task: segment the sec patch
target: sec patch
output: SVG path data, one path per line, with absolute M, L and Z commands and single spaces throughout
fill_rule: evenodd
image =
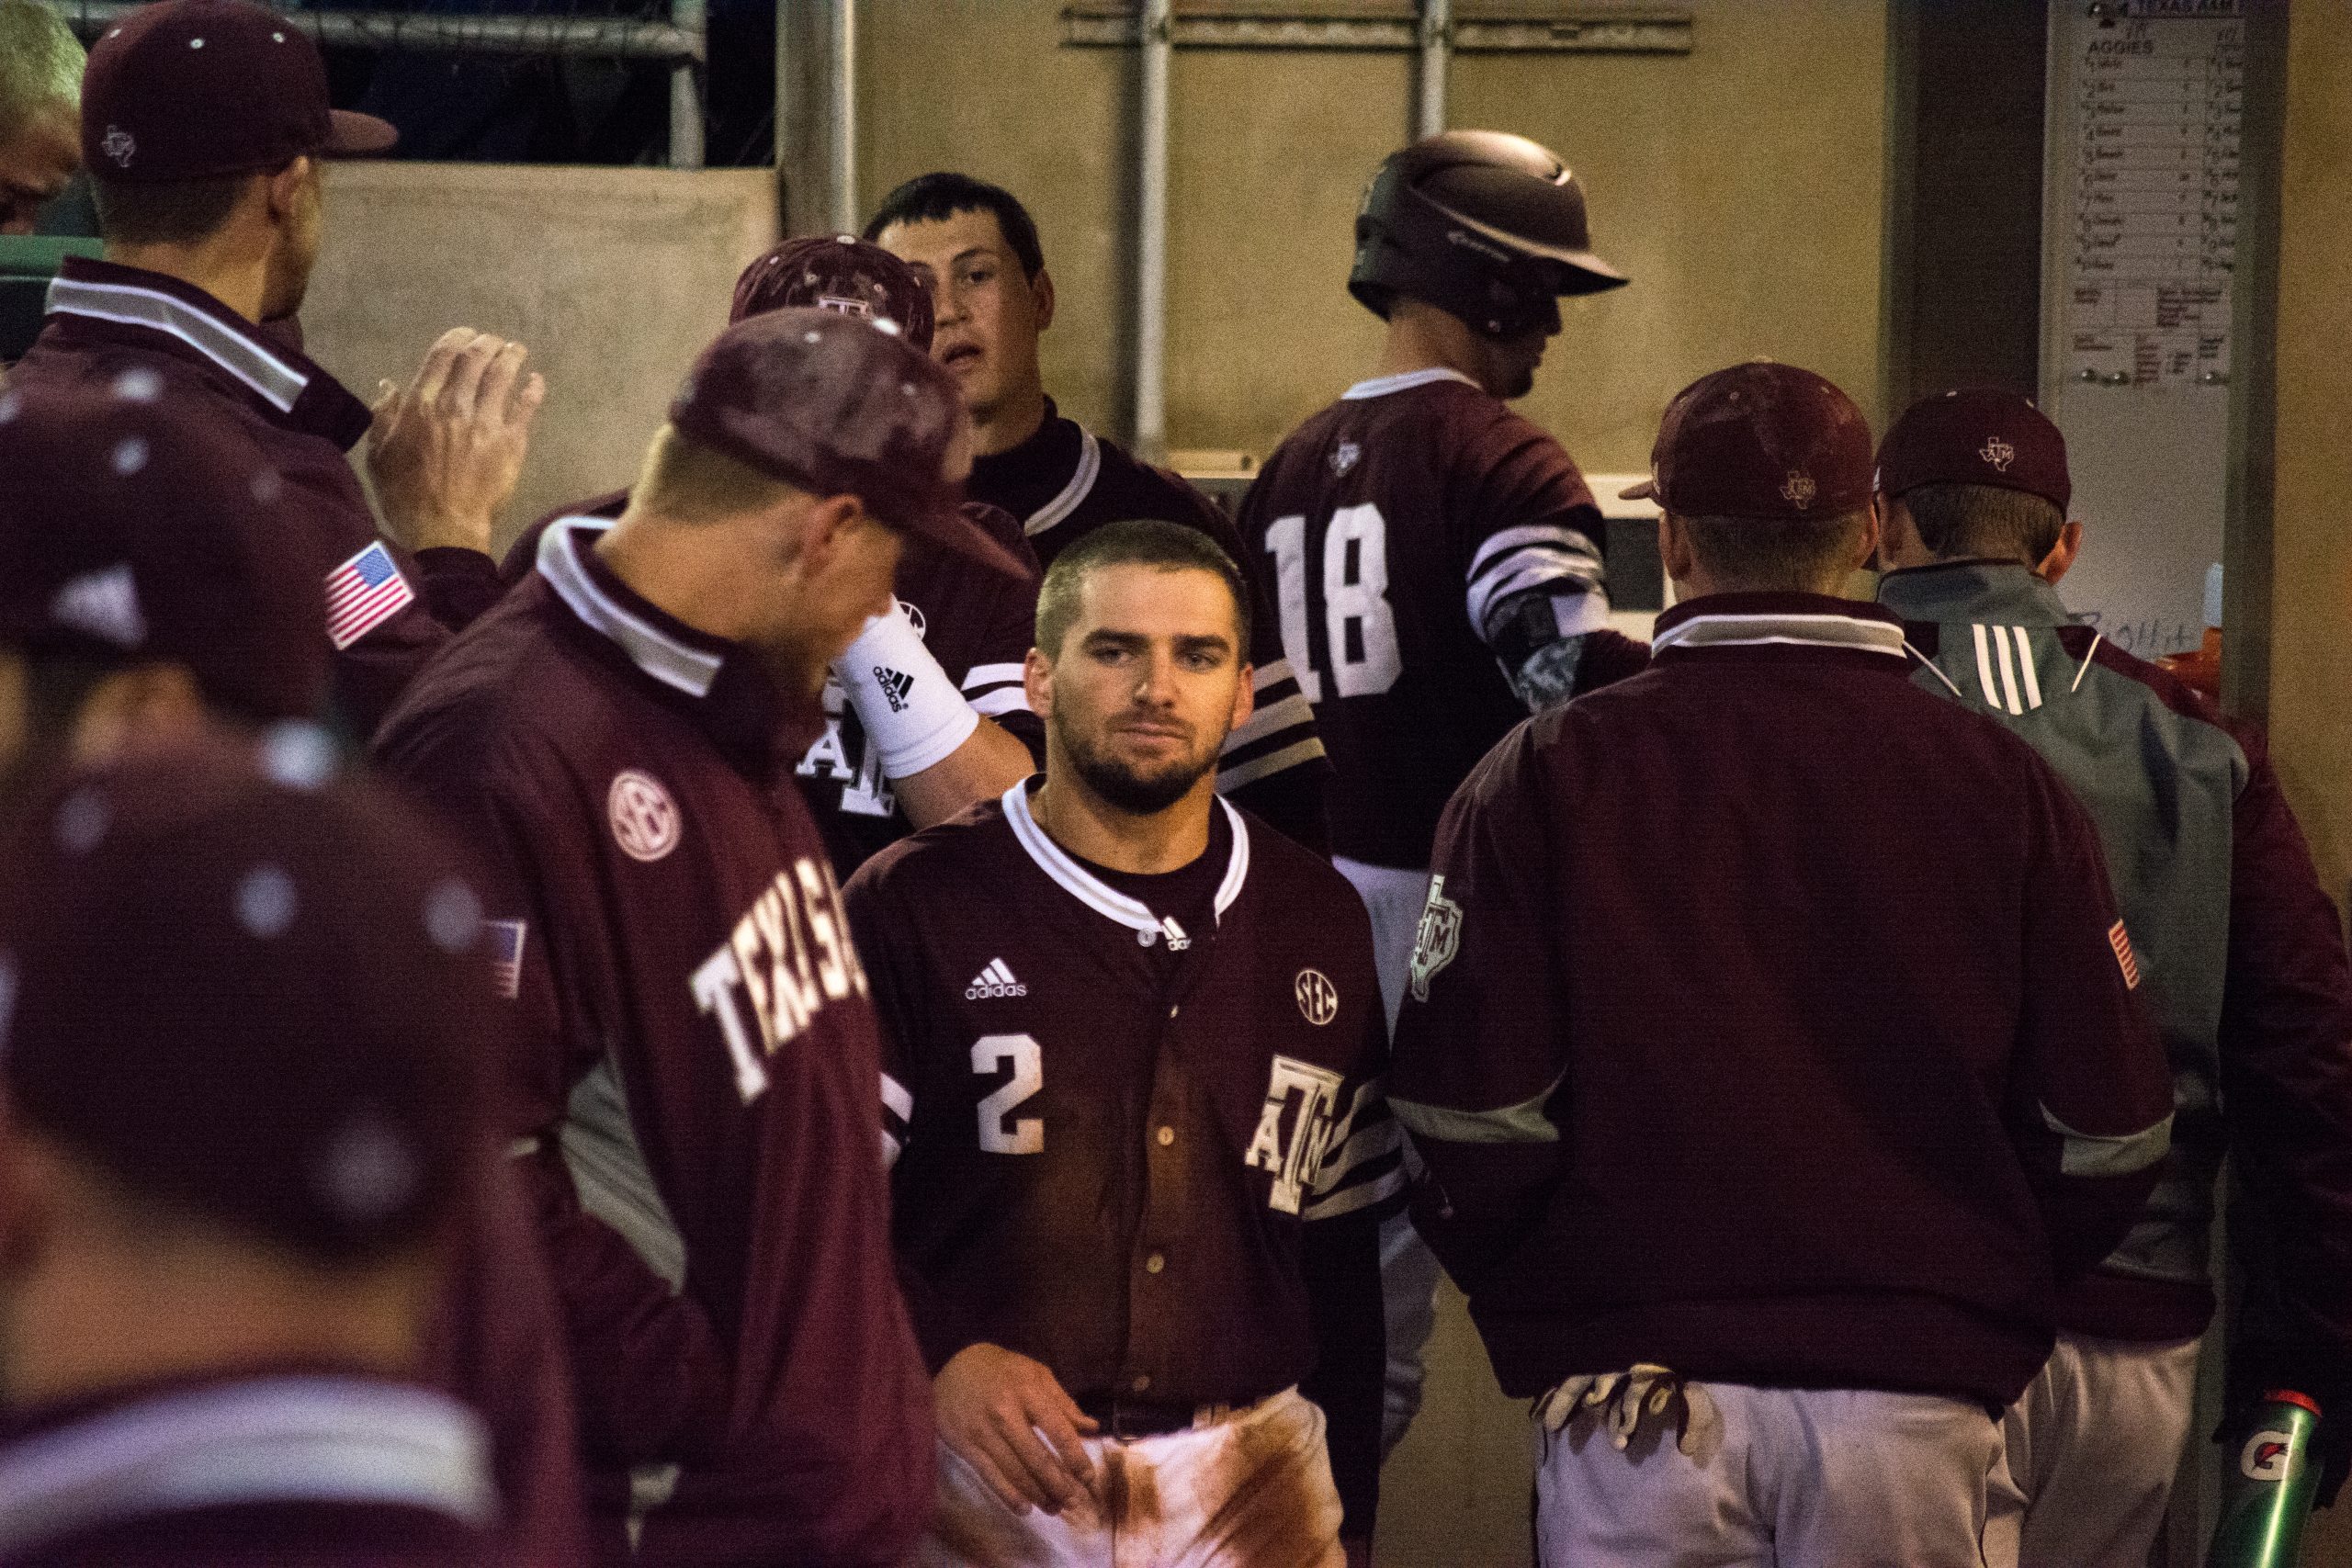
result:
M 681 818 L 677 807 L 664 786 L 650 773 L 631 768 L 616 775 L 608 790 L 608 816 L 617 844 L 636 861 L 650 863 L 662 859 L 675 848 L 681 835 Z

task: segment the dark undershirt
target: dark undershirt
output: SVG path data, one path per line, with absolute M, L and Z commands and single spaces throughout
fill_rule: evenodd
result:
M 1072 859 L 1109 886 L 1140 902 L 1160 918 L 1173 919 L 1180 929 L 1194 937 L 1215 926 L 1215 895 L 1226 873 L 1232 849 L 1232 829 L 1224 809 L 1212 808 L 1208 846 L 1195 860 L 1173 871 L 1159 874 L 1139 874 L 1113 870 L 1072 853 Z M 1158 951 L 1169 952 L 1163 943 Z

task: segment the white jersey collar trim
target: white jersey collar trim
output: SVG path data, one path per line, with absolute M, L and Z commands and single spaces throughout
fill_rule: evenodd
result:
M 1164 931 L 1163 922 L 1147 906 L 1096 878 L 1056 842 L 1035 820 L 1029 805 L 1029 781 L 1023 780 L 1008 788 L 1000 801 L 1018 842 L 1043 872 L 1066 891 L 1100 914 L 1139 933 L 1157 937 Z M 1214 913 L 1219 920 L 1240 893 L 1248 874 L 1250 840 L 1246 822 L 1233 807 L 1218 796 L 1217 805 L 1226 814 L 1233 835 L 1228 863 L 1214 899 Z
M 310 378 L 250 335 L 168 293 L 137 286 L 61 276 L 51 281 L 46 299 L 46 312 L 84 317 L 161 332 L 187 344 L 280 412 L 288 414 L 310 385 Z
M 1473 378 L 1450 367 L 1433 367 L 1412 371 L 1402 372 L 1358 382 L 1342 392 L 1342 400 L 1363 400 L 1442 381 L 1454 381 L 1476 388 L 1477 384 Z
M 1079 426 L 1080 440 L 1080 457 L 1072 476 L 1062 491 L 1023 522 L 1024 535 L 1035 537 L 1066 519 L 1088 496 L 1099 475 L 1102 458 L 1099 439 L 1083 426 Z
M 614 599 L 580 563 L 575 551 L 614 525 L 611 519 L 579 516 L 559 519 L 546 529 L 538 544 L 536 565 L 557 594 L 586 626 L 617 644 L 644 672 L 654 679 L 697 698 L 707 695 L 724 661 L 721 656 L 686 645 Z
M 0 1452 L 0 1555 L 13 1556 L 48 1540 L 115 1521 L 207 1507 L 291 1500 L 405 1506 L 435 1511 L 476 1526 L 494 1522 L 498 1505 L 486 1471 L 488 1445 L 479 1421 L 461 1406 L 432 1392 L 328 1376 L 278 1378 L 156 1396 L 60 1427 Z
M 1739 646 L 1788 645 L 1883 653 L 1901 660 L 1905 657 L 1902 626 L 1892 622 L 1831 614 L 1780 613 L 1696 615 L 1653 633 L 1652 651 Z

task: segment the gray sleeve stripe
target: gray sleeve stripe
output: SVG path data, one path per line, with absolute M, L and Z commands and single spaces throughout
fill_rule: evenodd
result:
M 1476 1111 L 1421 1104 L 1391 1096 L 1389 1103 L 1393 1114 L 1414 1137 L 1464 1144 L 1557 1143 L 1560 1130 L 1546 1117 L 1544 1108 L 1560 1083 L 1558 1079 L 1536 1097 L 1514 1105 Z
M 2061 1174 L 2069 1177 L 2112 1177 L 2131 1175 L 2158 1163 L 2168 1151 L 2173 1116 L 2169 1113 L 2152 1125 L 2133 1133 L 2118 1135 L 2086 1134 L 2067 1125 L 2044 1104 L 2040 1109 L 2044 1124 L 2062 1138 Z
M 1314 1183 L 1319 1191 L 1334 1189 L 1351 1171 L 1366 1161 L 1400 1150 L 1403 1135 L 1394 1119 L 1384 1119 L 1351 1132 L 1342 1145 L 1326 1156 Z
M 1220 769 L 1216 787 L 1220 793 L 1227 792 L 1293 766 L 1310 762 L 1325 753 L 1320 738 L 1309 737 L 1283 749 L 1234 767 Z
M 1406 1173 L 1400 1165 L 1376 1180 L 1349 1186 L 1326 1198 L 1310 1201 L 1302 1209 L 1301 1219 L 1309 1222 L 1333 1218 L 1360 1210 L 1402 1192 L 1407 1185 Z

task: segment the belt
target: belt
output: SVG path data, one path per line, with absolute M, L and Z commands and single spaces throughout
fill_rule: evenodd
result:
M 1105 1394 L 1077 1399 L 1080 1411 L 1100 1425 L 1099 1436 L 1122 1440 L 1166 1435 L 1216 1424 L 1250 1405 L 1222 1403 L 1190 1404 L 1144 1400 L 1126 1395 Z

